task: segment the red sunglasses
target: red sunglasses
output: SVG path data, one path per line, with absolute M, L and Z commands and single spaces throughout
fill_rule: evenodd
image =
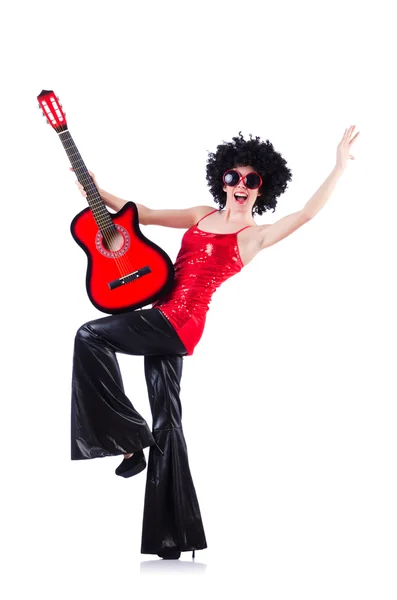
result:
M 242 176 L 236 169 L 232 169 L 225 172 L 223 176 L 223 180 L 225 184 L 231 187 L 234 187 L 242 181 L 246 187 L 253 190 L 259 188 L 262 184 L 262 178 L 258 173 L 253 171 L 244 176 Z

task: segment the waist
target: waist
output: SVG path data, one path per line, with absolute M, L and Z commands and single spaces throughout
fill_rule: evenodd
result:
M 186 309 L 181 309 L 181 306 L 176 306 L 172 303 L 167 303 L 159 304 L 155 303 L 152 307 L 162 312 L 171 324 L 187 350 L 188 355 L 192 355 L 195 347 L 201 338 L 204 330 L 206 319 L 206 313 L 202 314 L 192 312 Z

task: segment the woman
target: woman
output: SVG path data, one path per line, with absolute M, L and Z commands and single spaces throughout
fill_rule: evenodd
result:
M 187 451 L 181 423 L 182 410 L 179 396 L 183 356 L 191 356 L 202 335 L 211 296 L 221 283 L 238 272 L 262 250 L 285 238 L 317 214 L 329 198 L 352 156 L 349 149 L 358 135 L 351 126 L 344 134 L 337 148 L 336 165 L 323 184 L 302 209 L 269 225 L 256 225 L 253 216 L 275 208 L 278 196 L 283 193 L 292 177 L 286 162 L 269 141 L 261 142 L 259 137 L 245 141 L 241 134 L 231 142 L 218 145 L 216 153 L 210 153 L 207 165 L 207 181 L 219 210 L 208 206 L 198 206 L 181 210 L 153 210 L 136 203 L 140 223 L 186 229 L 175 264 L 175 281 L 170 293 L 153 304 L 151 308 L 109 316 L 85 323 L 77 332 L 75 341 L 72 382 L 71 459 L 76 460 L 124 454 L 124 458 L 115 473 L 126 478 L 135 475 L 147 467 L 143 449 L 150 446 L 145 496 L 141 553 L 157 554 L 163 558 L 179 558 L 182 551 L 203 549 L 207 547 L 199 506 L 189 467 Z M 153 421 L 151 429 L 125 395 L 116 352 L 134 355 L 144 355 L 146 379 Z M 90 172 L 104 203 L 118 212 L 126 202 L 101 189 Z M 83 186 L 77 181 L 81 194 L 86 196 Z

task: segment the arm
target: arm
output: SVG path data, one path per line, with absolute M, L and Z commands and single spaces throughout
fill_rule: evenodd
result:
M 185 209 L 163 210 L 152 210 L 143 205 L 135 203 L 138 211 L 138 220 L 140 224 L 149 225 L 157 225 L 177 228 L 188 229 L 199 221 L 203 217 L 213 210 L 213 207 L 201 205 Z M 93 171 L 87 170 L 94 183 L 105 205 L 118 213 L 128 201 L 120 198 L 106 191 L 99 187 Z M 76 184 L 82 196 L 86 198 L 87 194 L 82 184 L 77 179 Z M 75 169 L 70 168 L 71 172 Z
M 273 224 L 261 226 L 260 237 L 260 248 L 262 249 L 272 245 L 288 236 L 306 223 L 320 211 L 329 199 L 346 167 L 349 158 L 353 158 L 349 153 L 351 144 L 358 137 L 359 131 L 351 140 L 350 137 L 353 132 L 354 126 L 347 129 L 337 149 L 337 162 L 330 174 L 319 188 L 301 210 L 286 216 Z
M 124 200 L 102 189 L 97 186 L 98 191 L 102 199 L 106 206 L 117 212 L 127 203 L 127 200 Z
M 197 206 L 185 209 L 160 209 L 162 210 L 151 209 L 141 204 L 135 203 L 138 211 L 138 219 L 140 224 L 147 225 L 156 225 L 177 228 L 187 229 L 194 225 L 202 217 L 214 209 L 210 206 Z M 125 205 L 127 201 L 111 194 L 102 189 L 98 189 L 104 204 L 117 212 Z
M 135 203 L 138 211 L 138 221 L 143 225 L 162 225 L 165 227 L 176 227 L 182 229 L 188 229 L 197 223 L 203 217 L 213 210 L 213 206 L 194 206 L 190 208 L 171 210 L 153 210 L 142 204 Z M 105 205 L 118 213 L 128 201 L 113 195 L 100 188 L 92 171 L 88 171 Z M 87 194 L 82 184 L 77 179 L 76 183 L 81 195 L 86 198 Z M 73 172 L 73 167 L 69 169 Z
M 197 206 L 184 209 L 164 209 L 158 210 L 154 209 L 150 209 L 140 204 L 136 204 L 138 210 L 139 222 L 145 225 L 156 225 L 175 228 L 188 229 L 194 225 L 204 216 L 213 210 L 213 207 L 207 206 Z
M 311 219 L 325 204 L 331 195 L 342 173 L 335 167 L 328 177 L 301 210 L 291 214 L 275 222 L 274 224 L 261 226 L 263 230 L 261 237 L 260 245 L 261 249 L 268 247 L 280 241 L 294 232 Z

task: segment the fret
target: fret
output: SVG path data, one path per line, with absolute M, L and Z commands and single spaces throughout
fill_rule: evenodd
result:
M 87 195 L 87 201 L 92 211 L 95 220 L 102 234 L 104 230 L 112 230 L 117 231 L 110 214 L 88 172 L 88 171 L 69 131 L 67 130 L 62 132 L 63 136 L 60 139 L 62 143 L 73 168 L 79 182 L 83 185 Z

